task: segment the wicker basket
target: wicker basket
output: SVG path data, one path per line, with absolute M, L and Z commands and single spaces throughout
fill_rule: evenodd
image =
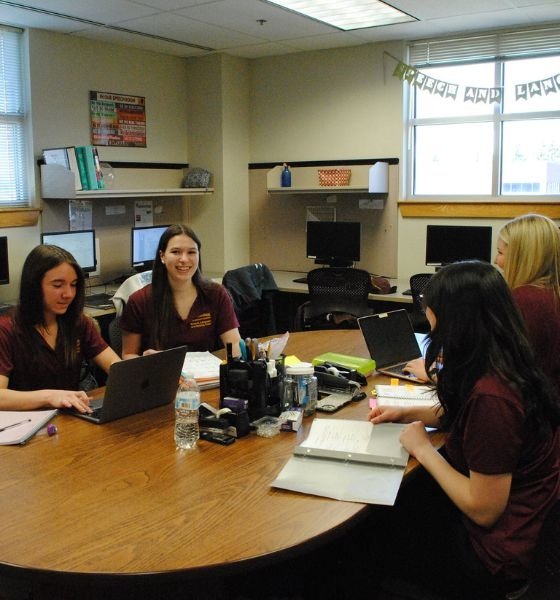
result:
M 326 187 L 341 187 L 350 185 L 351 169 L 318 169 L 319 182 L 319 186 Z

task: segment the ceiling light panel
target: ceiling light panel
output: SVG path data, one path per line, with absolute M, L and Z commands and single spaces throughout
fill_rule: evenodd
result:
M 407 22 L 416 20 L 415 18 L 394 8 L 383 2 L 376 0 L 265 0 L 268 2 L 328 24 L 343 30 L 351 30 Z

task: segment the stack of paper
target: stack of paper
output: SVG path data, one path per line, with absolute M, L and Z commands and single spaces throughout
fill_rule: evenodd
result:
M 207 351 L 205 352 L 187 352 L 185 356 L 183 367 L 183 371 L 189 373 L 193 374 L 201 390 L 218 387 L 220 382 L 220 369 L 221 359 Z

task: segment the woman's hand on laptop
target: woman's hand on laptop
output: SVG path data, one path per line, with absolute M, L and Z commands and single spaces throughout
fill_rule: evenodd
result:
M 403 369 L 403 371 L 412 375 L 417 378 L 419 382 L 426 382 L 431 381 L 426 371 L 425 365 L 424 358 L 420 357 L 408 362 Z
M 89 405 L 91 398 L 83 391 L 53 390 L 44 390 L 47 403 L 54 408 L 74 408 L 82 413 L 91 413 L 92 411 Z

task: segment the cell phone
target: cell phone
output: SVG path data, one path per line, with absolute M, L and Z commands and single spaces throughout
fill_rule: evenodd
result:
M 219 433 L 214 432 L 202 431 L 200 434 L 200 438 L 204 440 L 216 443 L 223 445 L 230 445 L 235 442 L 236 438 L 230 435 Z

